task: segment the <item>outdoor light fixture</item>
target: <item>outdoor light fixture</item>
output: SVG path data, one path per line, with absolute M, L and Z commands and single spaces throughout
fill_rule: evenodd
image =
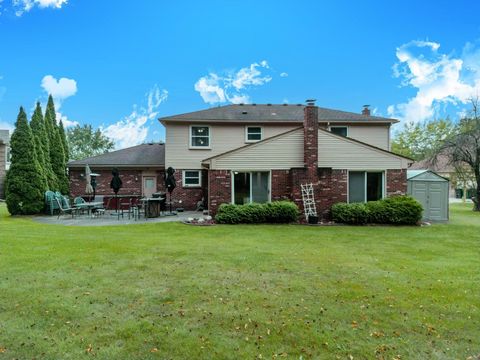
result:
M 134 180 L 136 181 L 134 182 L 138 182 L 138 176 L 135 176 Z

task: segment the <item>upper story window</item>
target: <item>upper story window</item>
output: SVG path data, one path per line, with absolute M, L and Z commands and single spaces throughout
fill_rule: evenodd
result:
M 258 126 L 247 126 L 246 129 L 246 142 L 256 142 L 262 140 L 263 136 L 263 128 Z
M 348 136 L 348 127 L 346 126 L 331 126 L 330 129 L 331 132 L 337 135 L 343 136 L 346 137 Z
M 191 126 L 190 129 L 190 147 L 193 148 L 210 148 L 210 127 L 208 126 Z

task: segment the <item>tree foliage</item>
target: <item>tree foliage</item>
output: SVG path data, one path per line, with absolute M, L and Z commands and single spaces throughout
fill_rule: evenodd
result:
M 35 110 L 32 117 L 30 125 L 35 141 L 37 157 L 44 176 L 46 180 L 47 189 L 57 189 L 56 181 L 56 177 L 52 169 L 50 161 L 50 156 L 48 136 L 46 131 L 44 118 L 42 112 L 41 106 L 39 102 L 37 102 Z
M 403 129 L 396 133 L 392 141 L 392 151 L 398 154 L 406 156 L 416 160 L 421 160 L 430 157 L 435 154 L 445 141 L 453 136 L 457 130 L 455 125 L 448 117 L 447 119 L 437 120 L 433 120 L 417 123 L 407 123 Z
M 27 115 L 21 106 L 18 116 L 15 129 L 12 135 L 10 144 L 11 148 L 11 163 L 6 180 L 6 199 L 8 211 L 13 215 L 26 214 L 34 214 L 42 211 L 44 204 L 44 190 L 46 186 L 45 179 L 42 175 L 41 169 L 37 159 L 35 140 L 32 132 L 27 120 Z
M 69 193 L 69 182 L 66 173 L 66 165 L 64 149 L 56 119 L 56 112 L 52 96 L 50 94 L 48 101 L 45 116 L 45 123 L 49 141 L 49 147 L 50 161 L 53 172 L 56 176 L 56 180 L 57 190 L 64 194 Z
M 114 148 L 114 142 L 102 133 L 100 129 L 94 130 L 91 125 L 75 125 L 77 126 L 67 129 L 67 140 L 70 152 L 70 160 L 78 160 L 93 156 L 99 155 L 108 152 Z
M 449 157 L 450 163 L 457 168 L 470 170 L 474 177 L 476 185 L 476 190 L 474 198 L 474 210 L 480 211 L 480 115 L 478 107 L 478 99 L 471 99 L 472 108 L 470 116 L 463 118 L 456 127 L 455 134 L 444 142 L 437 153 L 445 154 Z
M 60 119 L 58 127 L 59 132 L 62 145 L 65 158 L 64 160 L 65 164 L 69 161 L 69 150 L 67 141 L 66 134 L 63 123 L 64 122 Z

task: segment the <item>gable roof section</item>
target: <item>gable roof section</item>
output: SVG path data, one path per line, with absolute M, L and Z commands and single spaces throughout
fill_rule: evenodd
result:
M 273 137 L 251 144 L 205 159 L 202 163 L 210 166 L 211 169 L 248 169 L 252 170 L 263 169 L 287 169 L 304 166 L 303 149 L 303 128 L 300 127 Z M 347 137 L 340 136 L 323 129 L 319 129 L 319 153 L 318 157 L 319 163 L 318 167 L 325 167 L 337 169 L 363 169 L 361 170 L 406 168 L 412 160 L 402 156 Z
M 171 122 L 197 122 L 222 123 L 303 123 L 305 105 L 267 104 L 233 104 L 192 112 L 164 117 L 158 120 L 164 124 Z M 319 122 L 330 122 L 343 123 L 347 122 L 370 123 L 396 123 L 399 121 L 394 119 L 372 116 L 319 107 L 318 110 L 318 118 Z
M 159 167 L 163 168 L 165 165 L 165 145 L 162 143 L 147 143 L 111 152 L 96 156 L 74 161 L 70 161 L 67 166 L 72 168 L 79 167 L 83 167 L 87 164 L 91 166 L 102 167 Z

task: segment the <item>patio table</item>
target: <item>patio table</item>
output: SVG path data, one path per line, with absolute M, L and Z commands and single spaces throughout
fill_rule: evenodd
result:
M 85 203 L 76 204 L 75 207 L 81 209 L 85 209 L 87 210 L 87 214 L 90 215 L 92 210 L 96 208 L 103 208 L 103 202 L 83 202 Z

